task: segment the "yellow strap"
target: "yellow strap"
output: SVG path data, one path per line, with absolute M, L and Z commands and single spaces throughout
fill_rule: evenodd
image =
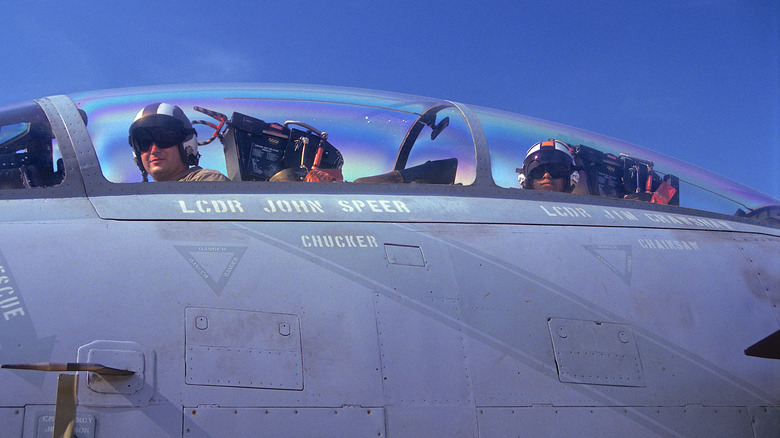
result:
M 53 438 L 72 438 L 75 425 L 76 410 L 77 402 L 78 374 L 68 374 L 64 373 L 58 375 L 58 385 L 55 412 Z

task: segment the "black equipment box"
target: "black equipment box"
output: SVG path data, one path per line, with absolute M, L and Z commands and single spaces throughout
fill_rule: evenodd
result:
M 234 111 L 222 140 L 224 147 L 228 176 L 232 181 L 249 180 L 266 181 L 281 171 L 288 168 L 298 169 L 302 168 L 311 169 L 314 162 L 317 150 L 320 146 L 324 149 L 319 168 L 340 168 L 343 164 L 343 159 L 339 151 L 318 135 L 310 131 L 304 131 L 288 127 L 277 123 L 269 123 Z
M 654 194 L 664 181 L 674 189 L 674 194 L 668 201 L 668 205 L 679 205 L 679 179 L 673 175 L 660 175 L 652 169 L 652 163 L 639 160 L 623 155 L 617 157 L 583 145 L 579 145 L 574 148 L 575 164 L 583 170 L 587 176 L 586 184 L 591 195 L 619 198 L 627 198 L 650 202 Z
M 247 180 L 267 180 L 284 168 L 283 163 L 284 154 L 289 140 L 289 130 L 283 126 L 275 123 L 269 123 L 234 111 L 223 139 L 228 176 L 232 181 Z
M 593 195 L 617 198 L 621 198 L 625 195 L 625 191 L 623 187 L 623 162 L 618 158 L 589 147 L 582 145 L 578 145 L 575 149 L 574 155 L 576 164 L 584 170 L 587 176 L 587 181 L 580 181 L 580 184 L 586 183 L 590 194 Z

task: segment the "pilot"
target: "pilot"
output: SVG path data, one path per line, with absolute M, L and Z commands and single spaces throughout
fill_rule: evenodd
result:
M 571 193 L 580 178 L 576 168 L 573 157 L 567 144 L 559 140 L 549 139 L 549 140 L 536 143 L 528 150 L 522 169 L 516 169 L 520 174 L 518 178 L 520 187 L 526 189 Z
M 155 103 L 146 106 L 137 114 L 129 129 L 129 142 L 133 150 L 135 161 L 141 171 L 144 182 L 148 181 L 147 174 L 151 175 L 155 181 L 230 181 L 227 177 L 215 170 L 205 169 L 197 166 L 199 159 L 197 133 L 184 113 L 178 106 L 165 103 Z

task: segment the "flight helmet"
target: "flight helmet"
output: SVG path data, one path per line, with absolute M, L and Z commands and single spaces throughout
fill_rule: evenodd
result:
M 528 151 L 521 171 L 518 179 L 521 188 L 532 188 L 532 182 L 534 177 L 538 178 L 542 176 L 545 171 L 549 172 L 553 178 L 565 178 L 565 182 L 564 191 L 568 193 L 572 191 L 579 180 L 579 174 L 576 170 L 574 159 L 570 149 L 569 145 L 559 140 L 549 139 L 550 140 L 535 143 Z
M 149 150 L 153 142 L 160 148 L 166 148 L 176 146 L 184 163 L 189 166 L 198 164 L 199 160 L 197 134 L 183 110 L 175 105 L 164 103 L 156 103 L 145 106 L 136 116 L 129 129 L 129 143 L 133 151 L 135 162 L 141 171 L 144 181 L 148 181 L 147 172 L 143 165 L 141 158 L 141 153 Z

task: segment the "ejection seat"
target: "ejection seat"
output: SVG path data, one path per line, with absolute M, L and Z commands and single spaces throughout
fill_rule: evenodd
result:
M 42 185 L 41 179 L 38 170 L 31 165 L 20 167 L 0 170 L 0 189 L 15 189 L 37 187 L 41 187 Z

